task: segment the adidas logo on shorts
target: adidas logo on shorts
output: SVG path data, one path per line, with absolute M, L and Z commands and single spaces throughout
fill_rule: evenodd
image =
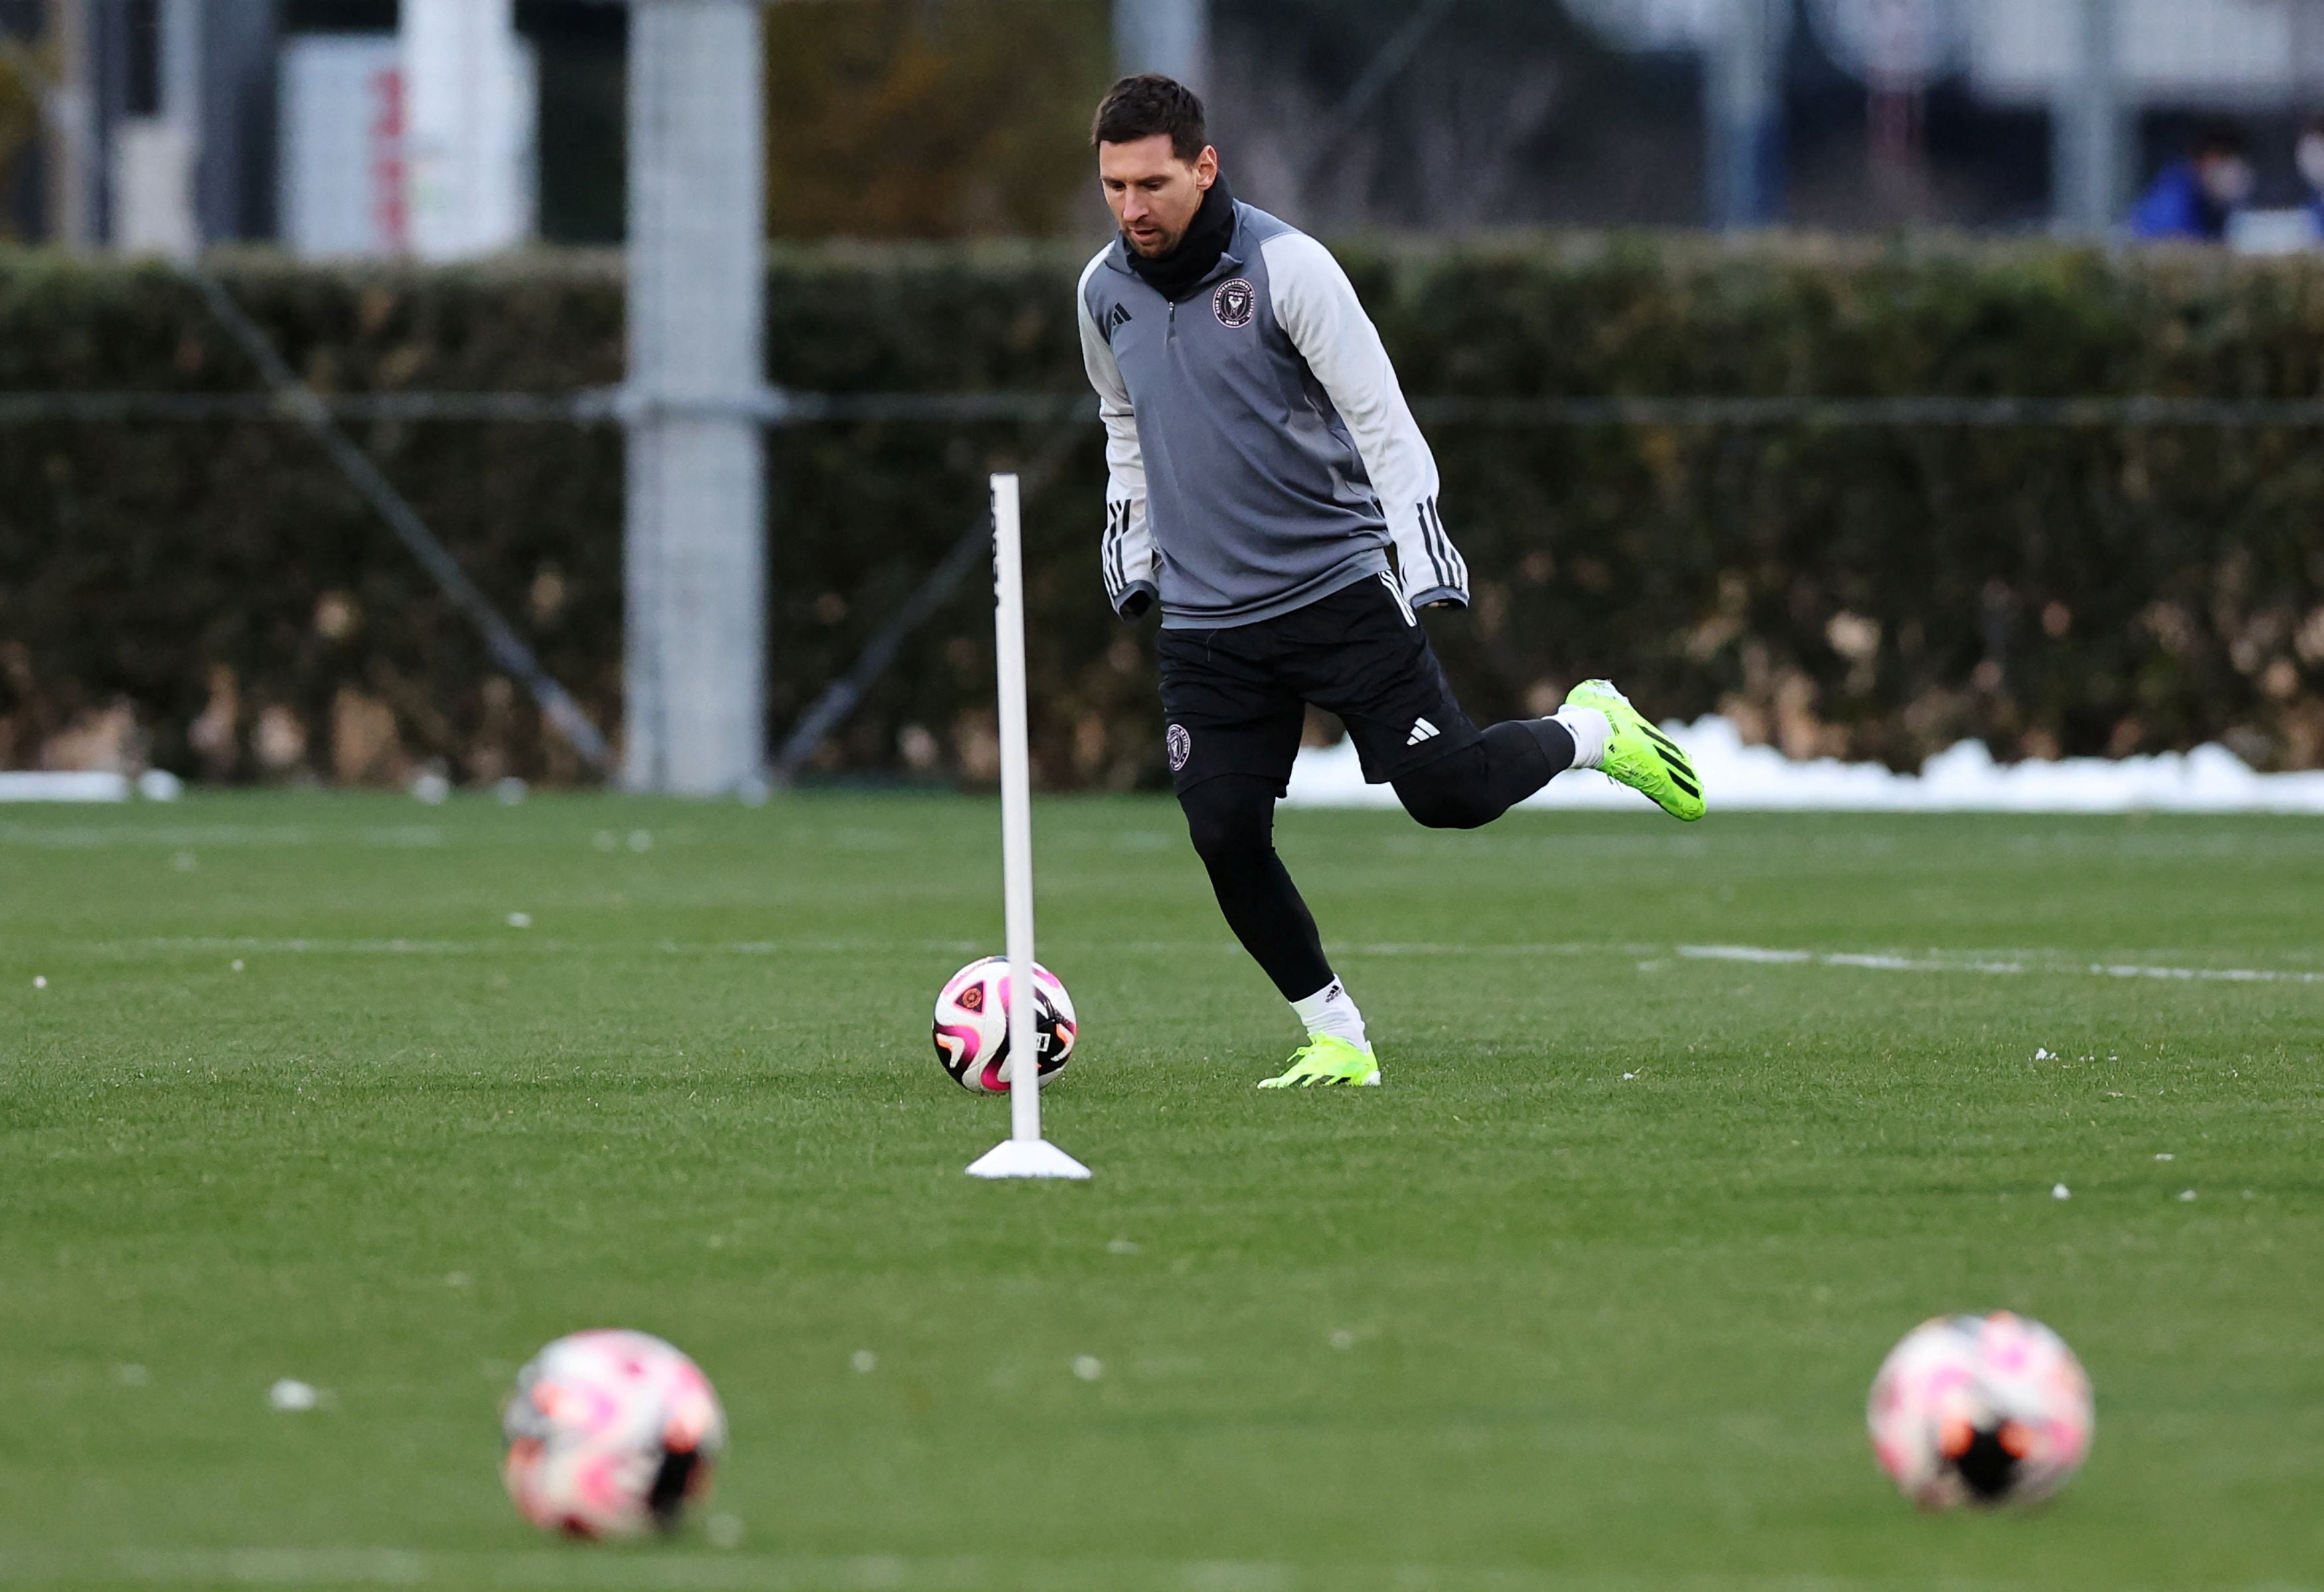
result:
M 1440 733 L 1439 729 L 1425 717 L 1416 719 L 1406 744 L 1408 747 L 1418 745 L 1431 738 L 1436 737 Z

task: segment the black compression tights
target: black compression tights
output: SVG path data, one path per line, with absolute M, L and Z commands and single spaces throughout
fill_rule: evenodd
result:
M 1275 782 L 1250 775 L 1220 775 L 1180 793 L 1193 844 L 1205 865 L 1223 914 L 1237 938 L 1288 1000 L 1300 1000 L 1323 988 L 1333 979 L 1314 921 L 1272 845 Z M 1396 779 L 1392 785 L 1412 818 L 1431 828 L 1471 828 L 1490 822 L 1572 764 L 1572 737 L 1552 719 L 1496 724 L 1475 744 Z

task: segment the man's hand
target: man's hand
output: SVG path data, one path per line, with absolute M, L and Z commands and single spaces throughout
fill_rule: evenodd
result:
M 1123 620 L 1133 621 L 1140 619 L 1150 607 L 1153 600 L 1152 594 L 1142 589 L 1133 591 L 1125 597 L 1119 610 Z

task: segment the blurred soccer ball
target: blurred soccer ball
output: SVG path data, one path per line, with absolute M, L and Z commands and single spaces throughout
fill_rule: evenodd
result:
M 948 981 L 936 999 L 932 1035 L 938 1060 L 954 1080 L 975 1093 L 1003 1093 L 1012 1078 L 1008 1027 L 1009 966 L 1006 957 L 986 957 L 964 967 Z M 1072 1000 L 1056 977 L 1037 963 L 1034 971 L 1038 995 L 1036 1029 L 1038 1050 L 1038 1082 L 1046 1087 L 1071 1057 L 1079 1029 Z
M 503 1480 L 521 1513 L 539 1527 L 580 1537 L 626 1537 L 674 1527 L 688 1502 L 705 1495 L 725 1439 L 724 1418 L 710 1383 L 688 1356 L 659 1337 L 634 1331 L 593 1329 L 548 1344 L 521 1372 L 503 1412 Z
M 2078 1359 L 2059 1336 L 2038 1322 L 2004 1312 L 1934 1319 L 1915 1328 L 1891 1352 L 1876 1378 L 1868 1405 L 1868 1422 L 1878 1460 L 1905 1496 L 1929 1509 L 2034 1502 L 2055 1493 L 2082 1464 L 2092 1439 L 2094 1416 L 2090 1384 Z

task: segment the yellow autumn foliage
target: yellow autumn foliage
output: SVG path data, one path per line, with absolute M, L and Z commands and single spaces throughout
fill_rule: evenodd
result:
M 779 238 L 846 236 L 887 239 L 1051 235 L 1068 227 L 1085 186 L 1093 191 L 1087 143 L 1088 117 L 1111 79 L 1109 13 L 1103 0 L 821 0 L 773 6 L 766 11 L 769 233 Z

